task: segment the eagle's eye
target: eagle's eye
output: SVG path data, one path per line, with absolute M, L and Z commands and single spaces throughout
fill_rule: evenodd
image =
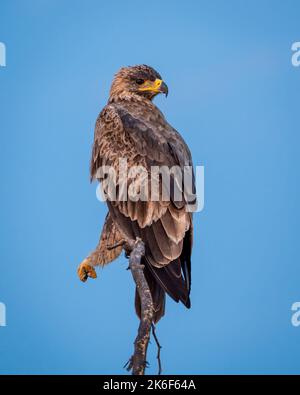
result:
M 145 81 L 142 79 L 136 79 L 136 83 L 140 85 L 144 83 Z

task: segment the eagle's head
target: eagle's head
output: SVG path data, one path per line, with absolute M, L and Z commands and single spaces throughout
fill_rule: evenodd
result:
M 110 99 L 124 98 L 132 96 L 139 96 L 151 100 L 159 93 L 164 93 L 167 97 L 168 91 L 168 86 L 163 82 L 159 73 L 155 71 L 152 67 L 145 65 L 139 65 L 126 67 L 121 68 L 115 76 L 111 87 L 110 94 Z

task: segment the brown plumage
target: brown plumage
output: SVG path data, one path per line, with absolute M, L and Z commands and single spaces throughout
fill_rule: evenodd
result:
M 91 163 L 91 179 L 97 179 L 103 182 L 103 177 L 96 172 L 103 165 L 112 166 L 118 170 L 119 158 L 127 158 L 129 170 L 132 166 L 141 165 L 150 172 L 151 166 L 180 166 L 181 170 L 186 165 L 192 166 L 191 154 L 187 146 L 178 132 L 168 124 L 160 110 L 153 104 L 152 99 L 160 92 L 167 94 L 167 86 L 162 82 L 159 74 L 149 66 L 143 65 L 123 68 L 117 73 L 112 84 L 108 103 L 101 112 L 96 123 Z M 165 291 L 177 302 L 181 301 L 186 307 L 190 308 L 191 264 L 191 256 L 193 232 L 192 221 L 192 214 L 186 211 L 186 198 L 177 202 L 171 192 L 170 201 L 163 201 L 161 195 L 164 185 L 160 185 L 159 201 L 120 201 L 107 201 L 109 211 L 102 234 L 98 250 L 100 253 L 92 264 L 106 264 L 119 255 L 121 247 L 113 253 L 107 247 L 123 237 L 133 239 L 139 237 L 144 241 L 146 251 L 144 259 L 146 277 L 150 286 L 155 308 L 155 323 L 164 315 Z M 140 316 L 140 300 L 136 292 L 136 311 Z M 171 175 L 171 186 L 178 182 L 176 175 Z M 151 179 L 147 177 L 148 190 L 151 191 Z M 104 182 L 104 191 L 107 192 L 107 187 Z M 132 185 L 129 179 L 128 188 Z M 117 184 L 120 182 L 117 174 Z

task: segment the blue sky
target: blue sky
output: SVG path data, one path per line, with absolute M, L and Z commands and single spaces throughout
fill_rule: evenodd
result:
M 291 326 L 291 304 L 300 300 L 299 233 L 299 95 L 300 69 L 291 65 L 291 44 L 300 40 L 299 21 L 300 6 L 297 1 L 151 1 L 114 1 L 2 0 L 0 7 L 0 39 L 7 47 L 7 68 L 0 67 L 1 187 L 0 301 L 7 307 L 7 327 L 0 327 L 0 373 L 127 373 L 121 368 L 131 354 L 138 323 L 133 307 L 134 287 L 123 256 L 100 272 L 97 280 L 82 284 L 76 277 L 77 264 L 95 247 L 107 208 L 95 198 L 96 184 L 89 185 L 89 163 L 95 119 L 106 102 L 112 76 L 121 66 L 143 63 L 156 67 L 169 86 L 169 98 L 157 97 L 156 102 L 172 125 L 180 131 L 191 148 L 195 165 L 205 165 L 205 209 L 195 216 L 195 237 L 193 257 L 192 310 L 188 310 L 168 299 L 166 316 L 158 325 L 157 333 L 161 342 L 164 373 L 299 373 L 300 327 Z M 150 373 L 156 373 L 155 346 L 151 343 L 149 353 Z

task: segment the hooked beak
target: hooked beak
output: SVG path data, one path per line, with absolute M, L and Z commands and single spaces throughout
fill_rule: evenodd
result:
M 162 81 L 160 88 L 160 92 L 164 94 L 165 94 L 166 98 L 168 95 L 168 86 L 163 82 Z
M 157 94 L 158 93 L 162 93 L 166 95 L 167 98 L 168 92 L 168 88 L 166 84 L 160 79 L 156 79 L 155 81 L 147 81 L 138 89 L 141 91 L 150 91 Z

